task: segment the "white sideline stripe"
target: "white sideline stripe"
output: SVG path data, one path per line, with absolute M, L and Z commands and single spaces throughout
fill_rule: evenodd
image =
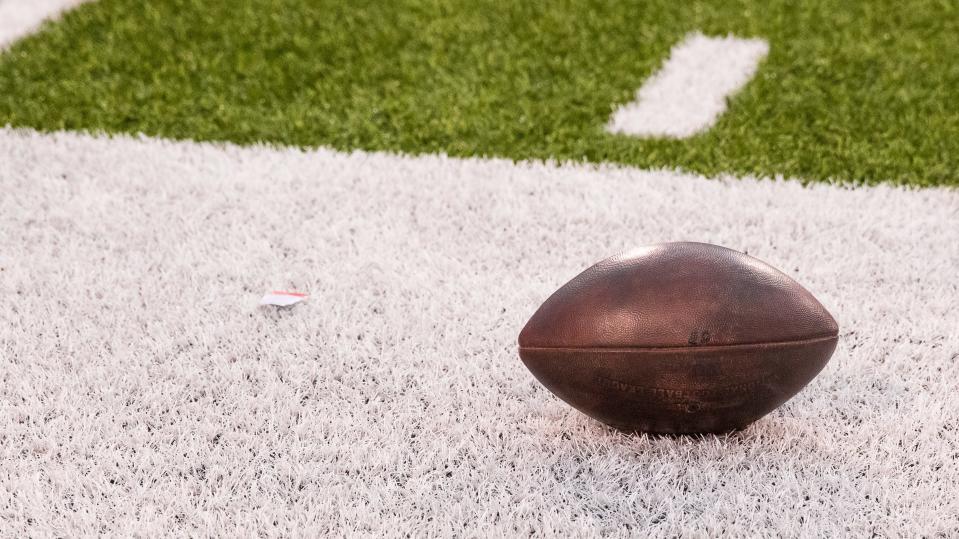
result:
M 727 97 L 739 90 L 754 76 L 759 64 L 769 51 L 768 43 L 761 39 L 743 39 L 735 37 L 709 37 L 694 32 L 673 48 L 669 58 L 660 70 L 644 83 L 637 93 L 636 101 L 623 106 L 614 112 L 607 127 L 610 132 L 635 136 L 685 138 L 709 129 L 725 110 Z
M 848 187 L 753 179 L 707 181 L 692 174 L 600 166 L 255 147 L 0 129 L 0 316 L 0 414 L 9 440 L 0 448 L 0 496 L 7 488 L 4 527 L 16 536 L 330 534 L 402 535 L 470 526 L 481 536 L 509 536 L 542 523 L 562 536 L 592 536 L 619 530 L 650 536 L 750 536 L 758 529 L 775 529 L 789 536 L 860 536 L 881 528 L 889 534 L 933 536 L 957 528 L 959 468 L 949 427 L 959 421 L 956 269 L 959 265 L 959 190 Z M 528 318 L 553 290 L 596 261 L 634 246 L 670 240 L 700 240 L 744 250 L 797 278 L 833 313 L 843 330 L 836 355 L 821 375 L 785 406 L 738 435 L 693 441 L 618 436 L 562 403 L 537 383 L 516 356 L 516 336 Z M 255 308 L 250 294 L 278 288 L 317 295 L 294 312 Z M 576 512 L 595 499 L 605 505 L 595 520 Z M 644 515 L 661 512 L 666 520 L 652 525 Z M 488 517 L 508 503 L 517 509 Z M 809 492 L 815 503 L 795 503 Z
M 0 50 L 4 49 L 15 41 L 27 35 L 37 29 L 45 20 L 57 17 L 63 12 L 89 0 L 0 0 Z

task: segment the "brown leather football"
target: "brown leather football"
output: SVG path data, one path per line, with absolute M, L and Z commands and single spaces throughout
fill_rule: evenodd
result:
M 536 312 L 519 335 L 520 356 L 527 367 L 550 391 L 583 413 L 621 430 L 666 433 L 722 432 L 744 427 L 790 399 L 822 370 L 837 345 L 838 325 L 831 315 L 809 292 L 785 274 L 746 254 L 710 244 L 683 242 L 646 247 L 604 260 L 588 269 L 560 288 Z

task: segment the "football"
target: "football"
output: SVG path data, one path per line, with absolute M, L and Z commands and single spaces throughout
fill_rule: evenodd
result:
M 619 430 L 677 434 L 723 432 L 743 428 L 793 397 L 823 369 L 838 344 L 838 323 L 813 295 L 785 274 L 749 255 L 716 245 L 682 242 L 644 247 L 597 263 L 560 288 L 536 311 L 519 335 L 519 355 L 529 370 L 552 393 L 584 413 Z

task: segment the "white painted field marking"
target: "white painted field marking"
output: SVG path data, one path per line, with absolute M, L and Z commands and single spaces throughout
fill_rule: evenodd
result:
M 637 99 L 615 111 L 608 126 L 609 132 L 646 137 L 685 138 L 704 131 L 713 125 L 726 108 L 726 98 L 739 90 L 755 75 L 759 64 L 768 52 L 768 43 L 761 39 L 744 39 L 733 37 L 707 37 L 697 32 L 688 36 L 672 49 L 670 56 L 659 72 L 646 81 L 637 93 Z
M 0 49 L 4 48 L 35 30 L 43 21 L 57 16 L 65 11 L 89 0 L 0 0 Z
M 957 529 L 959 468 L 948 426 L 959 423 L 957 295 L 953 270 L 959 260 L 959 190 L 843 186 L 749 179 L 709 181 L 691 174 L 600 165 L 544 163 L 181 142 L 117 135 L 106 137 L 0 129 L 0 372 L 0 422 L 14 433 L 0 447 L 0 494 L 9 535 L 189 535 L 249 535 L 362 530 L 381 535 L 416 534 L 428 520 L 437 530 L 458 529 L 470 521 L 483 536 L 509 536 L 530 526 L 530 515 L 540 515 L 561 536 L 580 536 L 627 529 L 654 536 L 664 528 L 637 520 L 648 508 L 635 499 L 678 500 L 666 535 L 748 535 L 765 528 L 812 536 L 865 535 L 878 526 L 899 537 Z M 577 413 L 539 387 L 515 354 L 516 336 L 536 307 L 565 281 L 604 257 L 647 243 L 676 239 L 706 241 L 747 251 L 794 276 L 836 314 L 844 331 L 839 349 L 823 373 L 787 405 L 735 436 L 696 441 L 626 438 Z M 252 307 L 251 294 L 273 285 L 297 287 L 322 298 L 280 315 Z M 522 509 L 488 517 L 516 494 L 477 490 L 477 473 L 523 494 Z M 569 500 L 598 497 L 609 504 L 601 519 L 582 519 L 568 510 Z M 817 492 L 824 484 L 836 489 L 825 504 L 798 505 L 782 493 Z M 247 485 L 251 476 L 260 484 L 221 497 L 198 495 L 217 485 Z M 397 467 L 409 475 L 416 495 L 395 486 Z M 160 481 L 163 488 L 113 488 L 105 478 L 125 486 Z M 454 511 L 440 511 L 452 500 L 464 500 Z M 679 489 L 686 481 L 715 488 Z M 752 455 L 763 455 L 745 470 L 741 463 Z M 451 446 L 471 458 L 453 460 Z M 166 473 L 206 468 L 208 474 Z M 701 509 L 684 516 L 684 503 Z M 565 432 L 572 440 L 552 445 Z

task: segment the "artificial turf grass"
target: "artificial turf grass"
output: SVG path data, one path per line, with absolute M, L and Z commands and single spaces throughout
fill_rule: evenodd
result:
M 945 2 L 810 2 L 797 7 L 787 2 L 628 2 L 570 1 L 551 3 L 401 1 L 356 3 L 295 0 L 204 1 L 163 0 L 145 5 L 131 0 L 102 0 L 83 6 L 0 56 L 0 123 L 38 128 L 144 133 L 163 137 L 427 153 L 617 162 L 644 167 L 677 167 L 710 175 L 729 173 L 874 183 L 882 181 L 920 185 L 959 185 L 959 113 L 954 88 L 959 86 L 959 67 L 949 60 L 959 54 L 959 9 Z M 642 140 L 603 131 L 612 109 L 628 101 L 684 35 L 697 29 L 707 34 L 765 38 L 771 50 L 754 80 L 732 100 L 730 109 L 710 131 L 688 140 Z

